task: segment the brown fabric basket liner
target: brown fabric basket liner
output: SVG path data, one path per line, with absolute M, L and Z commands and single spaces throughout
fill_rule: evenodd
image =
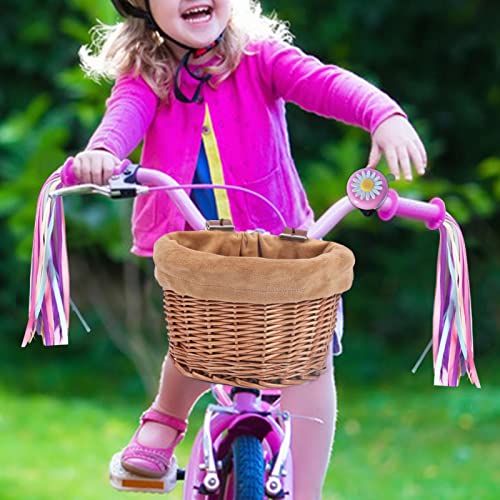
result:
M 160 238 L 154 248 L 155 276 L 162 288 L 201 299 L 258 304 L 289 303 L 322 298 L 342 293 L 351 287 L 353 276 L 354 255 L 349 249 L 337 243 L 310 239 L 302 242 L 286 240 L 279 237 L 257 233 L 210 231 L 186 231 L 170 233 Z
M 328 351 L 333 336 L 339 296 L 352 285 L 354 258 L 350 250 L 336 243 L 314 240 L 290 241 L 258 233 L 231 233 L 219 231 L 171 233 L 159 239 L 154 248 L 155 276 L 164 290 L 164 299 L 169 339 L 169 353 L 178 369 L 187 376 L 215 383 L 258 388 L 274 388 L 300 384 L 316 378 L 325 371 Z

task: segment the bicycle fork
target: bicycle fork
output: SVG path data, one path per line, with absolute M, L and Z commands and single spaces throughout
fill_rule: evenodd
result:
M 252 394 L 242 393 L 236 395 L 232 406 L 210 405 L 206 410 L 202 429 L 196 438 L 186 476 L 185 499 L 195 498 L 199 499 L 206 495 L 213 495 L 221 488 L 224 462 L 216 457 L 229 456 L 232 443 L 237 436 L 244 434 L 255 436 L 265 444 L 264 449 L 266 463 L 265 476 L 265 493 L 268 498 L 291 498 L 293 480 L 291 456 L 289 452 L 291 439 L 291 419 L 288 412 L 268 411 L 260 409 L 260 400 Z M 198 495 L 194 497 L 190 496 L 194 489 L 198 491 Z

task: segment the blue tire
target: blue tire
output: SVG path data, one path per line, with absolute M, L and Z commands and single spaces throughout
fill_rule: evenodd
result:
M 236 438 L 232 444 L 233 458 L 233 469 L 235 493 L 234 498 L 237 500 L 262 500 L 264 497 L 264 461 L 261 441 L 257 437 L 250 435 L 241 435 Z

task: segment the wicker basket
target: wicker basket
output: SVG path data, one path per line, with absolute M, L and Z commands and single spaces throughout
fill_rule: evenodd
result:
M 352 282 L 353 256 L 349 249 L 335 243 L 311 240 L 301 242 L 284 240 L 278 237 L 256 233 L 228 233 L 219 231 L 169 233 L 156 242 L 154 254 L 156 278 L 164 290 L 164 300 L 169 340 L 169 352 L 177 368 L 187 376 L 211 382 L 253 388 L 277 388 L 300 384 L 315 379 L 325 371 L 329 346 L 333 336 L 340 293 L 348 289 Z

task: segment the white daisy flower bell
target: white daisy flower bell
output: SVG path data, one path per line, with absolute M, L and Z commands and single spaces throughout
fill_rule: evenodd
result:
M 384 201 L 388 190 L 387 181 L 383 175 L 375 169 L 370 168 L 366 168 L 354 172 L 349 179 L 347 185 L 347 193 L 350 200 L 354 206 L 363 210 L 373 210 L 379 208 Z

